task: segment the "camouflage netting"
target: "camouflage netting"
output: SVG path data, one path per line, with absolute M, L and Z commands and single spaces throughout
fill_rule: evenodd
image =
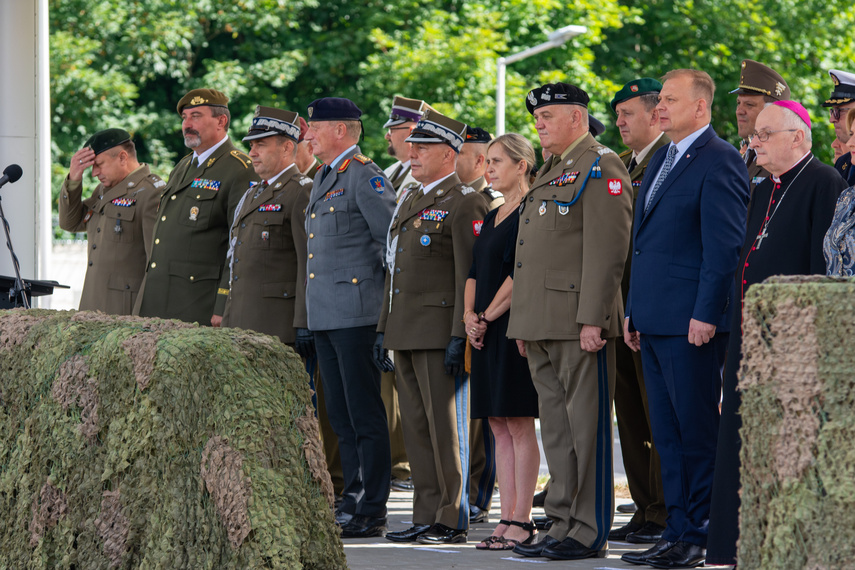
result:
M 105 316 L 97 312 L 0 311 L 0 521 L 0 569 L 81 569 L 142 568 L 181 569 L 347 568 L 342 545 L 331 511 L 332 488 L 320 444 L 305 371 L 299 358 L 275 338 L 240 330 L 203 328 L 174 321 Z
M 751 287 L 746 295 L 744 313 L 743 361 L 740 371 L 740 386 L 743 391 L 742 416 L 742 480 L 738 566 L 747 569 L 825 569 L 852 568 L 855 560 L 855 380 L 855 281 L 820 277 L 778 277 Z

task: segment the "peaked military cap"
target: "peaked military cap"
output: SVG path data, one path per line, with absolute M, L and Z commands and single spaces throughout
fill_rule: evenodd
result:
M 829 73 L 834 83 L 834 88 L 830 98 L 821 105 L 827 107 L 842 105 L 851 102 L 855 99 L 855 74 L 839 70 L 830 70 Z
M 222 107 L 227 108 L 229 100 L 228 96 L 220 91 L 211 89 L 204 88 L 191 90 L 180 99 L 177 105 L 177 110 L 180 115 L 185 108 L 192 108 L 202 106 Z
M 777 100 L 790 100 L 790 89 L 782 76 L 773 69 L 761 63 L 748 59 L 742 60 L 739 86 L 729 93 L 735 93 L 743 95 L 765 95 Z
M 625 84 L 614 96 L 610 103 L 612 110 L 616 112 L 616 108 L 617 104 L 636 97 L 649 94 L 656 94 L 661 93 L 662 85 L 658 80 L 651 78 L 646 77 L 633 80 Z
M 418 122 L 422 117 L 426 109 L 431 108 L 428 104 L 421 100 L 411 99 L 399 96 L 394 96 L 390 117 L 383 126 L 383 129 L 409 122 Z
M 117 128 L 111 128 L 94 133 L 88 140 L 84 146 L 92 149 L 96 155 L 100 154 L 105 151 L 132 140 L 130 134 L 125 130 Z
M 593 137 L 597 137 L 605 132 L 605 125 L 591 114 L 588 115 L 589 131 Z
M 362 112 L 355 103 L 348 99 L 336 97 L 328 97 L 317 99 L 308 105 L 307 109 L 309 121 L 351 121 L 360 120 Z
M 489 143 L 492 139 L 491 133 L 482 128 L 469 126 L 467 125 L 465 138 L 465 142 L 470 143 Z
M 445 116 L 433 109 L 428 109 L 406 140 L 411 143 L 444 143 L 449 145 L 455 152 L 459 153 L 463 145 L 468 125 Z
M 586 108 L 589 101 L 589 97 L 587 93 L 579 87 L 565 83 L 557 83 L 553 84 L 546 84 L 542 86 L 531 90 L 526 97 L 526 107 L 532 115 L 535 109 L 550 105 L 563 104 L 569 104 L 578 105 Z
M 248 141 L 278 135 L 286 136 L 297 142 L 300 136 L 299 115 L 295 112 L 262 106 L 258 105 L 256 109 L 251 126 L 246 136 L 241 140 Z

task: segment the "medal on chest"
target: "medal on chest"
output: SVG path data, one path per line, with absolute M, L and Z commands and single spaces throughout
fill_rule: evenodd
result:
M 198 215 L 200 210 L 197 206 L 193 206 L 190 210 L 189 220 L 193 221 L 197 221 Z
M 541 204 L 538 210 L 538 212 L 540 216 L 544 216 L 546 214 L 547 210 L 547 203 L 544 199 Z

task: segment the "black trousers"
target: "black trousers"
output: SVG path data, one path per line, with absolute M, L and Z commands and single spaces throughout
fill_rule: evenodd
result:
M 386 504 L 390 491 L 391 463 L 389 437 L 385 408 L 381 396 L 380 372 L 373 363 L 372 350 L 376 334 L 374 325 L 335 330 L 313 331 L 324 388 L 326 409 L 333 429 L 337 435 L 344 479 L 342 512 L 377 517 L 386 516 Z

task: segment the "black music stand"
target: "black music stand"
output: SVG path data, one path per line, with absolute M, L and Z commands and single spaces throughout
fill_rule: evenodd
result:
M 0 309 L 8 309 L 25 306 L 17 289 L 15 277 L 4 276 L 0 275 Z M 55 281 L 44 281 L 23 279 L 24 285 L 24 293 L 26 294 L 27 304 L 30 304 L 31 298 L 41 296 L 52 295 L 54 288 L 70 288 L 69 286 L 60 284 Z M 12 299 L 13 292 L 16 294 Z

